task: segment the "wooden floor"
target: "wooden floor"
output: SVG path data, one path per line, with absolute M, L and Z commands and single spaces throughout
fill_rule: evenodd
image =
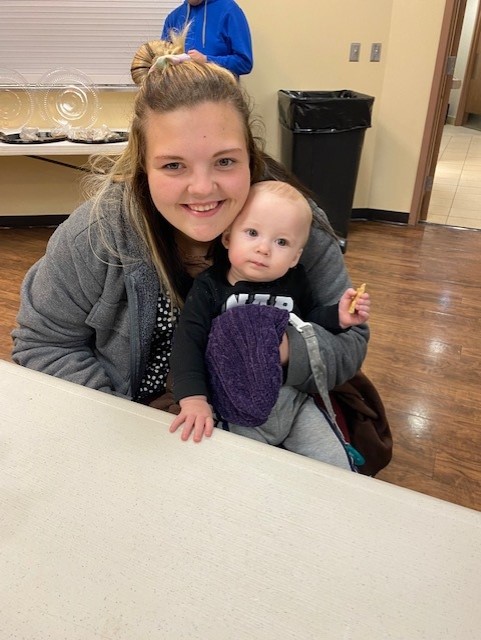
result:
M 366 282 L 373 298 L 372 335 L 364 370 L 376 384 L 383 398 L 392 427 L 395 444 L 393 462 L 378 475 L 380 479 L 481 511 L 481 286 L 481 232 L 433 225 L 410 227 L 370 222 L 352 222 L 349 233 L 346 261 L 355 284 Z M 9 334 L 14 324 L 21 280 L 27 268 L 42 254 L 51 229 L 0 229 L 0 358 L 10 359 L 11 342 Z

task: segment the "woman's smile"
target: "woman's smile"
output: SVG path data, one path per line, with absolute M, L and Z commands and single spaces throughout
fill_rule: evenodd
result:
M 199 215 L 202 217 L 206 217 L 210 215 L 214 215 L 217 211 L 218 207 L 222 204 L 222 201 L 216 201 L 203 204 L 188 204 L 182 205 L 195 215 Z

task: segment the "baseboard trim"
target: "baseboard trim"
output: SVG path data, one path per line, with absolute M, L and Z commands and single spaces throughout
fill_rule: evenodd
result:
M 395 223 L 408 224 L 409 217 L 409 213 L 405 212 L 385 210 L 365 208 L 352 209 L 351 218 L 353 220 L 382 221 Z
M 41 227 L 50 227 L 57 226 L 67 219 L 69 215 L 57 214 L 46 214 L 44 215 L 30 215 L 8 216 L 4 216 L 0 215 L 0 228 L 18 228 Z

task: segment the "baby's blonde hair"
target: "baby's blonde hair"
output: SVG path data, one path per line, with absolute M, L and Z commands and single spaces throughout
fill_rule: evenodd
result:
M 306 243 L 309 236 L 313 218 L 312 209 L 307 199 L 300 191 L 290 184 L 286 182 L 274 180 L 266 180 L 254 184 L 251 186 L 248 200 L 257 193 L 269 193 L 280 197 L 285 200 L 292 202 L 298 206 L 299 216 L 299 222 L 302 226 L 304 234 L 303 247 Z

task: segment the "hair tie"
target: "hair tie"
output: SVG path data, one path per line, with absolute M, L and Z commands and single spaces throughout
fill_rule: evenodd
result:
M 156 58 L 149 70 L 148 75 L 156 68 L 161 70 L 165 68 L 168 60 L 172 65 L 176 65 L 186 61 L 191 60 L 190 56 L 185 53 L 180 54 L 173 54 L 163 55 Z

